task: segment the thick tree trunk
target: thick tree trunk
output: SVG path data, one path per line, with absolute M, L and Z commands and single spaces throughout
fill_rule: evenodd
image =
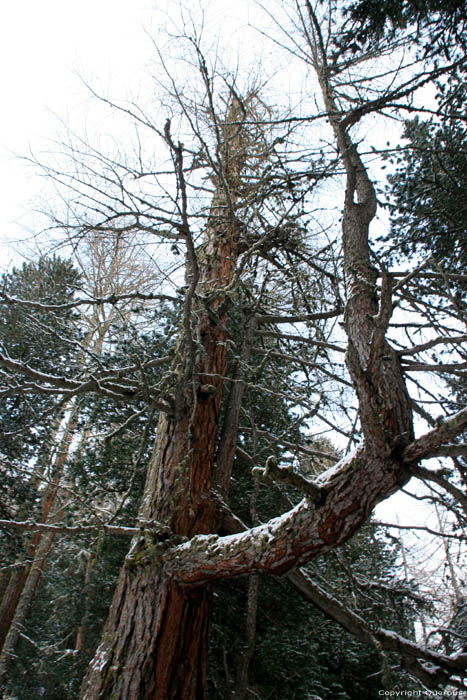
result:
M 205 652 L 207 640 L 207 622 L 210 605 L 210 587 L 205 586 L 187 591 L 182 589 L 150 562 L 136 567 L 126 566 L 122 571 L 103 638 L 88 673 L 83 689 L 83 698 L 121 699 L 128 698 L 161 699 L 203 698 L 205 683 Z
M 210 484 L 218 431 L 223 376 L 227 365 L 226 332 L 223 318 L 216 324 L 206 314 L 199 334 L 203 344 L 203 360 L 198 364 L 199 379 L 187 386 L 181 415 L 160 417 L 156 448 L 149 468 L 140 516 L 142 522 L 148 523 L 144 537 L 133 543 L 132 550 L 122 571 L 102 641 L 83 685 L 82 698 L 157 700 L 204 697 L 206 648 L 211 592 L 209 585 L 185 591 L 151 559 L 159 547 L 165 547 L 164 543 L 151 542 L 150 523 L 154 521 L 165 523 L 175 536 L 190 538 L 196 534 L 216 532 L 217 526 L 217 512 L 210 500 Z M 227 284 L 231 277 L 235 255 L 234 237 L 229 242 L 225 240 L 217 262 L 205 270 Z
M 149 468 L 140 521 L 148 523 L 145 535 L 133 543 L 132 550 L 122 571 L 102 641 L 83 685 L 82 698 L 165 700 L 173 698 L 203 698 L 205 683 L 205 661 L 211 590 L 209 585 L 189 591 L 183 589 L 152 560 L 159 547 L 165 547 L 163 543 L 151 542 L 150 524 L 153 520 L 167 524 L 175 536 L 190 537 L 196 534 L 215 532 L 217 527 L 216 509 L 210 506 L 210 481 L 216 443 L 222 386 L 220 379 L 225 373 L 226 361 L 225 330 L 207 321 L 202 333 L 207 358 L 196 394 L 192 396 L 193 386 L 187 387 L 183 415 L 176 417 L 162 416 L 159 422 L 156 449 Z
M 140 514 L 140 522 L 148 524 L 140 539 L 135 539 L 122 571 L 101 642 L 82 685 L 81 700 L 161 700 L 203 698 L 205 693 L 208 622 L 210 617 L 211 585 L 207 584 L 194 588 L 182 588 L 164 568 L 155 561 L 158 553 L 171 543 L 151 537 L 151 521 L 163 523 L 170 529 L 171 537 L 188 539 L 197 534 L 215 533 L 218 528 L 218 510 L 212 499 L 211 486 L 218 435 L 223 382 L 227 368 L 227 315 L 224 290 L 233 280 L 237 258 L 238 230 L 229 210 L 235 202 L 244 150 L 239 127 L 224 127 L 224 178 L 214 198 L 204 244 L 195 252 L 187 232 L 188 288 L 185 305 L 185 320 L 175 366 L 180 377 L 173 415 L 160 415 L 155 450 L 149 466 Z M 167 140 L 172 150 L 183 198 L 182 148 L 173 144 L 168 125 L 166 129 Z M 241 112 L 234 100 L 229 117 L 233 121 Z M 209 298 L 209 312 L 200 297 Z

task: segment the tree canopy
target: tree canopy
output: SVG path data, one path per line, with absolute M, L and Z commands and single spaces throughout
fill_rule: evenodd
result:
M 133 143 L 102 149 L 69 132 L 61 161 L 40 165 L 60 197 L 52 209 L 49 237 L 53 247 L 61 244 L 64 258 L 48 257 L 5 274 L 0 300 L 2 307 L 0 362 L 5 429 L 0 448 L 13 495 L 2 494 L 3 559 L 0 682 L 5 692 L 93 700 L 269 697 L 274 693 L 344 699 L 384 690 L 464 689 L 467 664 L 463 624 L 466 495 L 465 318 L 465 120 L 462 113 L 465 65 L 463 2 L 292 2 L 257 7 L 257 34 L 284 57 L 279 77 L 229 70 L 210 50 L 201 26 L 186 16 L 164 46 L 156 42 L 159 93 L 153 114 L 138 104 L 115 102 L 94 92 L 95 99 L 132 127 Z M 411 574 L 405 540 L 393 535 L 407 525 L 392 521 L 390 531 L 370 521 L 374 508 L 399 490 L 431 505 L 424 533 L 442 538 L 439 598 L 426 592 L 426 581 Z M 14 670 L 31 661 L 37 678 L 18 687 Z M 395 124 L 400 145 L 387 144 L 388 124 Z M 292 655 L 307 657 L 310 668 L 300 673 Z M 56 595 L 60 603 L 53 617 L 43 613 Z M 389 206 L 390 231 L 377 213 Z M 284 63 L 292 90 L 285 101 Z M 47 670 L 63 661 L 64 674 Z

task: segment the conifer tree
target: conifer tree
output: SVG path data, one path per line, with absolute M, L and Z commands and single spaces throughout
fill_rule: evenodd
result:
M 104 365 L 96 357 L 84 371 L 59 375 L 38 371 L 32 358 L 22 365 L 2 354 L 2 367 L 35 378 L 35 390 L 44 394 L 98 395 L 116 403 L 157 411 L 158 425 L 137 517 L 128 527 L 116 528 L 133 538 L 121 569 L 103 635 L 81 686 L 81 699 L 159 699 L 205 697 L 207 641 L 214 583 L 247 575 L 284 575 L 307 598 L 363 642 L 381 650 L 384 681 L 388 683 L 386 656 L 395 654 L 418 687 L 464 686 L 465 654 L 450 655 L 370 623 L 298 568 L 335 549 L 339 550 L 366 523 L 374 507 L 413 478 L 427 479 L 424 459 L 459 451 L 459 438 L 467 424 L 466 409 L 431 400 L 429 382 L 412 378 L 450 370 L 454 375 L 463 369 L 460 307 L 449 297 L 450 271 L 431 272 L 445 291 L 433 302 L 432 287 L 412 293 L 412 281 L 423 279 L 423 269 L 390 270 L 390 260 L 371 243 L 378 199 L 365 149 L 356 128 L 376 115 L 398 117 L 402 109 L 413 113 L 418 91 L 460 67 L 462 42 L 434 55 L 426 51 L 428 34 L 414 46 L 408 26 L 349 45 L 349 27 L 338 3 L 307 2 L 278 4 L 268 18 L 276 28 L 275 45 L 286 49 L 292 62 L 301 57 L 315 76 L 307 85 L 309 113 L 278 114 L 267 106 L 258 87 L 239 88 L 239 77 L 221 73 L 202 53 L 198 32 L 186 32 L 182 40 L 193 52 L 196 75 L 185 53 L 183 88 L 169 75 L 171 110 L 163 127 L 136 107 L 113 105 L 151 135 L 158 144 L 158 163 L 143 164 L 140 139 L 134 159 L 102 154 L 100 170 L 82 150 L 71 148 L 75 168 L 48 172 L 73 192 L 72 208 L 54 222 L 77 244 L 87 235 L 145 235 L 151 255 L 157 240 L 158 264 L 166 275 L 158 288 L 132 291 L 133 301 L 179 300 L 179 326 L 167 357 L 114 356 Z M 256 524 L 247 498 L 233 511 L 235 482 L 232 473 L 242 460 L 259 484 L 288 484 L 294 500 Z M 314 200 L 315 191 L 333 177 L 342 211 L 331 208 L 331 224 Z M 346 440 L 346 454 L 335 462 L 312 441 L 329 429 Z M 298 470 L 300 454 L 318 458 L 325 470 L 311 476 Z M 438 472 L 433 478 L 462 505 L 466 496 Z M 128 302 L 124 294 L 86 300 L 97 307 Z M 409 40 L 416 51 L 391 64 L 391 54 Z M 428 336 L 411 334 L 412 323 L 419 324 L 420 312 L 429 321 Z M 449 362 L 430 362 L 426 354 L 449 347 Z M 247 402 L 248 395 L 260 406 L 275 401 L 279 411 L 262 412 Z M 341 678 L 328 680 L 334 690 L 346 692 Z M 276 361 L 289 371 L 286 391 Z M 10 528 L 27 529 L 28 523 L 10 522 Z M 76 536 L 84 526 L 79 524 L 66 530 Z M 251 613 L 258 598 L 250 586 Z M 110 535 L 113 526 L 106 522 L 98 526 Z M 153 382 L 150 370 L 164 367 Z M 327 133 L 312 130 L 318 122 Z M 244 690 L 245 666 L 239 673 Z M 169 58 L 161 55 L 161 72 Z M 338 241 L 331 234 L 341 225 Z M 439 421 L 439 405 L 447 412 Z M 413 417 L 423 416 L 423 428 Z

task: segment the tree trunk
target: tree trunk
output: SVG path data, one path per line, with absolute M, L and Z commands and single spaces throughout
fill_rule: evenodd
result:
M 204 244 L 195 252 L 187 223 L 185 234 L 187 249 L 187 287 L 184 324 L 174 365 L 179 377 L 174 414 L 160 416 L 155 450 L 149 466 L 140 514 L 140 522 L 147 525 L 140 538 L 135 538 L 120 577 L 101 643 L 83 681 L 81 699 L 86 700 L 163 700 L 205 697 L 207 641 L 212 592 L 210 584 L 191 588 L 181 587 L 165 569 L 153 560 L 161 548 L 167 547 L 173 537 L 180 539 L 216 532 L 218 528 L 218 510 L 212 499 L 211 486 L 218 435 L 223 382 L 227 369 L 227 314 L 224 290 L 233 280 L 238 253 L 239 231 L 231 211 L 236 199 L 242 159 L 246 153 L 240 127 L 226 124 L 222 134 L 223 177 L 214 196 Z M 166 139 L 172 151 L 183 202 L 184 191 L 182 146 L 173 144 L 169 122 L 166 126 Z M 165 542 L 151 536 L 151 521 L 166 524 L 172 533 Z M 234 98 L 226 122 L 239 120 L 243 109 Z M 208 313 L 201 297 L 210 299 Z
M 185 591 L 150 559 L 160 543 L 151 541 L 150 522 L 154 520 L 168 525 L 175 536 L 191 538 L 194 534 L 215 532 L 217 528 L 216 509 L 210 503 L 210 481 L 217 438 L 223 377 L 227 367 L 226 334 L 222 321 L 215 325 L 206 315 L 200 335 L 203 339 L 204 357 L 199 373 L 200 380 L 185 389 L 184 405 L 180 416 L 160 416 L 156 448 L 149 467 L 140 516 L 140 521 L 148 523 L 147 533 L 132 545 L 131 555 L 122 570 L 102 642 L 91 665 L 83 686 L 83 698 L 165 700 L 173 698 L 203 698 L 205 685 L 205 662 L 211 591 L 210 585 Z M 233 245 L 225 244 L 218 264 L 211 268 L 211 273 L 228 283 L 234 254 Z
M 404 448 L 414 439 L 412 406 L 403 377 L 398 357 L 385 338 L 392 311 L 391 277 L 383 274 L 383 283 L 379 294 L 376 286 L 378 274 L 370 262 L 369 227 L 376 213 L 377 203 L 375 190 L 367 171 L 349 134 L 348 126 L 343 123 L 330 80 L 324 45 L 318 21 L 309 3 L 306 3 L 315 40 L 311 45 L 312 58 L 320 85 L 326 111 L 346 173 L 346 186 L 342 227 L 344 269 L 346 276 L 347 297 L 344 320 L 348 343 L 346 363 L 358 396 L 361 427 L 365 440 L 364 446 L 368 459 L 394 456 L 398 464 Z
M 0 656 L 0 689 L 3 689 L 7 676 L 10 659 L 14 658 L 14 653 L 32 602 L 34 598 L 40 578 L 55 537 L 55 533 L 46 533 L 41 539 L 36 549 L 33 564 L 26 570 L 27 575 L 23 583 L 23 576 L 21 579 L 22 587 L 15 606 L 5 638 Z M 64 513 L 61 511 L 59 517 Z
M 0 610 L 0 648 L 3 654 L 5 650 L 6 640 L 15 616 L 25 586 L 32 569 L 36 566 L 36 560 L 40 560 L 39 574 L 35 585 L 30 590 L 30 603 L 33 599 L 39 578 L 54 539 L 54 535 L 44 535 L 40 532 L 36 532 L 32 537 L 27 550 L 31 563 L 22 565 L 15 569 L 12 573 L 2 599 Z M 78 415 L 78 409 L 76 404 L 72 409 L 64 429 L 63 435 L 51 467 L 51 481 L 47 485 L 41 501 L 41 508 L 39 522 L 47 522 L 51 510 L 54 504 L 76 427 Z M 23 606 L 23 613 L 19 624 L 23 624 L 28 609 Z M 13 652 L 12 643 L 8 643 L 8 653 Z M 39 483 L 40 475 L 35 474 L 35 478 Z
M 82 594 L 84 598 L 84 611 L 77 629 L 75 644 L 75 651 L 81 651 L 84 647 L 89 617 L 91 599 L 90 592 L 90 584 L 91 584 L 94 566 L 99 557 L 102 547 L 103 537 L 99 534 L 96 541 L 88 553 L 88 557 L 82 591 Z
M 219 377 L 224 375 L 226 367 L 225 331 L 207 321 L 203 331 L 207 362 L 195 395 L 187 387 L 183 414 L 177 418 L 163 415 L 159 422 L 156 449 L 149 468 L 140 520 L 149 523 L 144 537 L 134 541 L 130 556 L 123 568 L 102 641 L 83 685 L 83 698 L 161 700 L 204 697 L 207 632 L 212 587 L 206 585 L 189 591 L 184 590 L 150 559 L 160 543 L 151 541 L 149 522 L 154 520 L 168 524 L 175 536 L 190 537 L 196 534 L 215 532 L 217 527 L 216 511 L 210 504 L 210 479 L 216 443 L 222 385 Z M 205 393 L 205 381 L 215 388 L 215 393 Z
M 10 572 L 2 577 L 2 588 L 0 598 L 0 651 L 2 648 L 17 606 L 19 598 L 28 574 L 30 564 L 26 562 L 18 562 Z M 29 482 L 29 486 L 34 489 L 38 488 L 45 470 L 54 458 L 53 454 L 61 422 L 64 416 L 64 408 L 62 404 L 52 423 L 50 439 L 41 446 L 38 458 Z M 27 556 L 30 561 L 33 557 L 35 550 L 40 539 L 40 533 L 35 533 L 31 538 L 27 548 Z M 31 515 L 23 505 L 15 515 L 16 519 L 27 518 Z M 44 500 L 41 518 L 43 519 L 47 500 Z
M 243 700 L 247 697 L 250 665 L 254 655 L 256 640 L 257 614 L 260 579 L 259 574 L 254 574 L 249 577 L 247 603 L 245 635 L 246 639 L 242 653 L 239 660 L 237 676 L 237 686 L 234 695 L 234 700 Z

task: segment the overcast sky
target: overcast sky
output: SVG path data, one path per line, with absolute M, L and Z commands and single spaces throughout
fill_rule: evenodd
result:
M 151 58 L 151 43 L 143 28 L 150 26 L 153 13 L 151 0 L 81 0 L 77 2 L 58 0 L 17 0 L 0 4 L 0 59 L 2 67 L 2 92 L 4 99 L 0 117 L 0 239 L 10 241 L 10 246 L 1 248 L 0 268 L 6 268 L 15 257 L 11 241 L 22 236 L 26 227 L 31 225 L 31 212 L 43 182 L 34 171 L 16 156 L 28 155 L 30 148 L 37 153 L 47 148 L 47 140 L 56 137 L 60 131 L 56 115 L 64 120 L 88 99 L 79 75 L 110 88 L 123 91 L 141 77 Z
M 0 57 L 2 68 L 2 83 L 3 105 L 0 111 L 0 244 L 0 269 L 7 267 L 16 259 L 13 240 L 24 237 L 27 228 L 35 228 L 31 214 L 42 186 L 42 179 L 19 158 L 32 150 L 37 155 L 46 150 L 48 139 L 59 138 L 60 129 L 57 117 L 66 121 L 79 109 L 84 111 L 89 96 L 78 76 L 83 76 L 100 90 L 116 99 L 138 95 L 141 83 L 148 78 L 154 50 L 149 34 L 154 35 L 160 24 L 168 23 L 178 12 L 179 0 L 16 0 L 0 3 Z M 250 0 L 215 2 L 200 0 L 200 5 L 209 11 L 217 29 L 223 23 L 223 42 L 238 42 L 238 24 L 231 20 L 234 13 L 242 18 L 241 23 L 248 19 Z
M 38 156 L 47 149 L 48 140 L 60 137 L 59 117 L 65 121 L 79 109 L 85 114 L 89 94 L 81 82 L 81 76 L 116 99 L 138 94 L 140 85 L 148 78 L 154 50 L 149 34 L 154 34 L 155 22 L 163 22 L 171 13 L 166 12 L 167 4 L 177 5 L 176 0 L 12 0 L 0 4 L 0 59 L 2 67 L 2 92 L 4 99 L 0 115 L 0 269 L 4 269 L 19 261 L 15 240 L 24 238 L 35 224 L 31 214 L 40 196 L 43 180 L 33 168 L 19 158 L 33 150 Z M 213 22 L 224 22 L 223 42 L 237 43 L 242 38 L 228 16 L 235 12 L 244 21 L 248 19 L 249 0 L 236 0 L 234 8 L 229 0 L 214 3 L 202 0 L 203 6 L 215 9 Z M 381 506 L 380 517 L 388 517 L 392 509 Z
M 118 97 L 138 92 L 138 83 L 147 74 L 154 48 L 147 33 L 153 25 L 156 14 L 153 7 L 163 10 L 167 0 L 39 0 L 16 0 L 0 4 L 0 59 L 2 67 L 2 83 L 3 105 L 0 111 L 0 241 L 9 241 L 9 247 L 0 247 L 0 268 L 6 268 L 15 258 L 12 241 L 23 236 L 26 227 L 31 226 L 31 213 L 43 181 L 18 156 L 27 155 L 31 149 L 38 154 L 47 148 L 47 141 L 60 135 L 57 116 L 66 121 L 77 109 L 82 109 L 88 97 L 79 75 Z

